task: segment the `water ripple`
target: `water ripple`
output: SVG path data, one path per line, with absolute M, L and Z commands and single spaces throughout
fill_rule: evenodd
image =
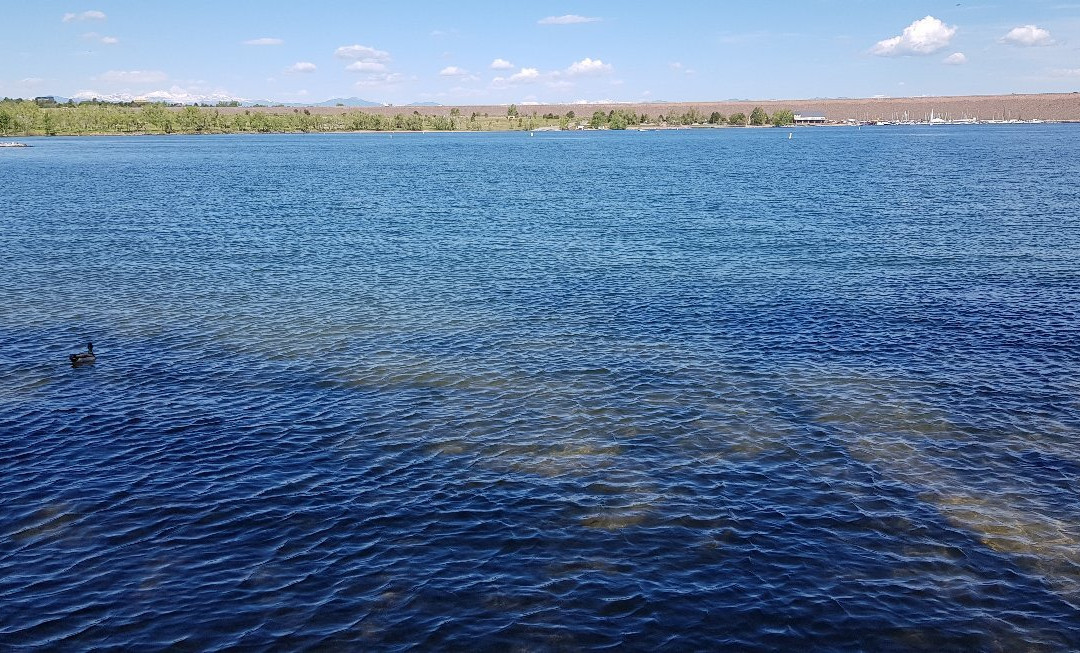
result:
M 583 649 L 1076 650 L 1080 601 L 1080 383 L 1080 232 L 1076 161 L 1066 146 L 1075 127 L 1048 125 L 1022 129 L 943 128 L 927 140 L 916 130 L 812 130 L 790 143 L 771 130 L 654 134 L 465 135 L 46 139 L 15 163 L 0 157 L 11 200 L 0 208 L 8 295 L 0 318 L 0 648 L 380 649 Z M 72 369 L 65 356 L 92 339 L 96 364 Z M 88 244 L 77 256 L 63 247 L 74 232 Z

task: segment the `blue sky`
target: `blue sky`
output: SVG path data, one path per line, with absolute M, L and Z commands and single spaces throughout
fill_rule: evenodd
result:
M 600 101 L 703 101 L 742 98 L 748 99 L 1066 92 L 1080 90 L 1080 0 L 1036 0 L 1000 2 L 886 2 L 862 0 L 775 0 L 769 3 L 549 2 L 306 2 L 266 0 L 193 0 L 183 3 L 95 0 L 9 2 L 4 6 L 0 50 L 0 96 L 62 95 L 202 101 L 230 98 L 301 102 L 353 96 L 393 105 L 425 101 L 452 104 Z

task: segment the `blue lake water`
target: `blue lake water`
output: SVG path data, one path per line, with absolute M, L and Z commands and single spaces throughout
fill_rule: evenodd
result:
M 35 147 L 0 152 L 0 648 L 402 649 L 590 649 L 1077 650 L 1080 641 L 1080 125 L 900 128 L 700 131 L 476 134 L 366 134 L 28 139 Z M 73 369 L 66 358 L 93 340 L 97 363 Z

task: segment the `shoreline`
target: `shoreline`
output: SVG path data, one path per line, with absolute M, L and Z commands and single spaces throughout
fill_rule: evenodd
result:
M 160 132 L 98 132 L 43 134 L 18 134 L 11 137 L 22 139 L 130 137 L 247 136 L 304 135 L 333 135 L 337 134 L 372 135 L 380 134 L 387 135 L 452 134 L 464 135 L 473 134 L 518 133 L 581 133 L 622 131 L 631 132 L 726 130 L 756 130 L 765 129 L 794 130 L 872 127 L 876 128 L 901 127 L 985 127 L 1080 124 L 1080 120 L 1049 120 L 1034 122 L 989 122 L 969 123 L 963 122 L 930 124 L 926 123 L 851 123 L 841 122 L 811 125 L 699 125 L 679 126 L 637 125 L 619 130 L 607 128 L 595 129 L 543 129 L 465 130 L 461 129 L 449 130 L 381 130 L 259 131 L 201 131 L 164 133 Z M 12 149 L 32 146 L 21 144 L 17 146 L 5 146 Z
M 932 110 L 937 115 L 949 114 L 958 117 L 965 114 L 987 120 L 997 117 L 1062 121 L 1080 121 L 1080 92 L 1031 94 L 922 96 L 879 98 L 811 98 L 745 99 L 706 101 L 573 104 L 555 103 L 516 105 L 520 116 L 549 114 L 564 115 L 571 110 L 583 118 L 598 110 L 606 112 L 623 110 L 651 116 L 678 114 L 693 110 L 709 115 L 715 110 L 725 115 L 740 112 L 748 114 L 756 107 L 760 107 L 770 114 L 777 110 L 790 110 L 796 113 L 822 113 L 828 120 L 841 121 L 849 119 L 872 120 L 890 120 L 906 111 L 913 119 L 928 116 Z M 464 105 L 418 106 L 414 105 L 363 107 L 288 106 L 230 107 L 217 108 L 226 115 L 256 110 L 274 114 L 281 114 L 307 110 L 313 115 L 334 115 L 346 112 L 360 112 L 385 116 L 410 115 L 416 112 L 448 118 L 455 109 L 463 118 L 473 113 L 505 118 L 509 105 L 480 104 Z
M 644 130 L 759 127 L 759 120 L 776 119 L 777 126 L 997 124 L 1080 122 L 1080 92 L 998 96 L 936 96 L 904 98 L 777 100 L 740 100 L 695 103 L 503 105 L 343 107 L 233 106 L 168 106 L 161 104 L 117 104 L 89 102 L 59 105 L 29 100 L 5 100 L 0 103 L 0 138 L 45 136 L 206 134 L 251 133 L 423 133 L 632 129 Z M 814 125 L 792 124 L 794 115 Z M 756 115 L 758 124 L 748 124 Z

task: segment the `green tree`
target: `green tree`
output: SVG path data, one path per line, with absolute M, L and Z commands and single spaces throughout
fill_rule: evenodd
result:
M 724 124 L 726 121 L 726 119 L 719 111 L 715 111 L 710 114 L 708 121 L 709 124 Z
M 54 136 L 58 133 L 51 113 L 47 112 L 42 112 L 44 113 L 42 122 L 43 126 L 43 130 L 47 136 Z
M 774 112 L 770 118 L 770 122 L 775 126 L 794 125 L 794 116 L 792 111 L 784 109 L 786 110 L 778 110 Z
M 153 130 L 157 130 L 164 131 L 164 126 L 167 121 L 167 112 L 163 105 L 158 103 L 144 105 L 141 109 L 142 119 L 145 124 Z
M 680 124 L 686 125 L 699 124 L 705 121 L 704 117 L 696 108 L 692 108 L 677 118 Z
M 426 121 L 430 126 L 431 129 L 438 131 L 453 131 L 453 122 L 451 118 L 435 115 L 431 116 L 428 116 Z
M 628 126 L 639 124 L 639 118 L 635 112 L 620 109 L 609 112 L 608 119 L 608 125 L 610 129 L 624 130 Z
M 182 132 L 202 132 L 200 110 L 193 106 L 187 106 L 182 109 L 177 119 L 178 125 Z
M 765 111 L 760 107 L 755 107 L 749 117 L 749 124 L 757 126 L 765 125 L 768 121 L 768 117 Z
M 518 110 L 515 104 L 511 104 L 507 110 L 507 118 L 513 118 L 518 117 Z
M 304 109 L 303 114 L 297 116 L 299 129 L 303 132 L 319 131 L 318 124 L 318 120 L 316 116 L 312 116 L 308 109 Z
M 249 118 L 251 127 L 256 131 L 262 133 L 268 133 L 272 131 L 272 125 L 268 115 L 257 111 L 252 113 Z M 166 132 L 170 131 L 167 127 Z
M 595 129 L 607 124 L 609 116 L 602 111 L 598 110 L 593 112 L 593 114 L 589 122 L 589 126 Z
M 15 125 L 15 119 L 6 109 L 0 109 L 0 133 L 5 134 L 14 131 Z
M 747 118 L 745 114 L 741 112 L 737 112 L 728 117 L 728 121 L 730 125 L 737 126 L 745 126 L 747 122 Z

